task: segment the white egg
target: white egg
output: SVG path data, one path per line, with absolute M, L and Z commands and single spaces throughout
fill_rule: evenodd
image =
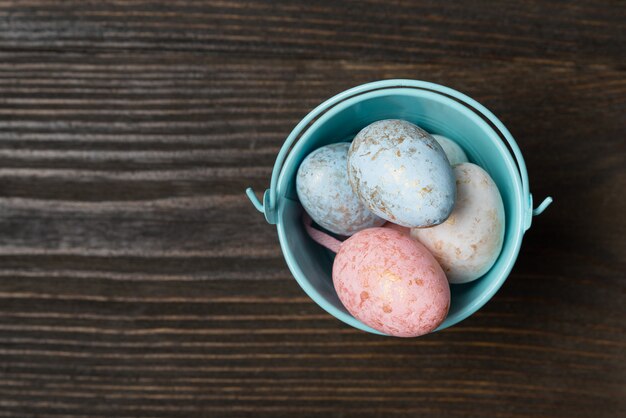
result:
M 440 144 L 444 151 L 449 161 L 450 165 L 454 166 L 454 165 L 469 161 L 466 154 L 462 148 L 458 144 L 452 140 L 446 137 L 441 135 L 437 135 L 433 134 L 432 137 Z
M 505 215 L 501 196 L 496 185 L 487 172 L 477 165 L 470 163 L 462 163 L 454 167 L 457 187 L 456 203 L 452 213 L 444 223 L 428 228 L 413 228 L 410 235 L 426 246 L 440 263 L 450 283 L 465 283 L 478 279 L 490 269 L 497 259 L 502 248 L 504 235 Z

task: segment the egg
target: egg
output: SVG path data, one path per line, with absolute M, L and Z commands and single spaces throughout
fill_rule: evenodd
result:
M 335 289 L 342 303 L 355 318 L 367 325 L 386 334 L 399 337 L 415 337 L 431 332 L 441 324 L 447 315 L 450 304 L 450 288 L 444 272 L 435 259 L 424 246 L 393 228 L 368 228 L 357 233 L 342 243 L 333 263 L 332 277 Z
M 496 185 L 487 172 L 477 165 L 470 163 L 462 163 L 454 167 L 457 186 L 457 195 L 455 209 L 445 223 L 429 228 L 415 228 L 411 230 L 411 236 L 423 244 L 435 257 L 443 268 L 450 283 L 466 283 L 480 278 L 493 266 L 501 251 L 504 237 L 505 217 L 503 201 Z
M 350 147 L 348 155 L 348 178 L 354 192 L 367 206 L 372 212 L 388 221 L 407 227 L 425 227 L 439 224 L 446 220 L 453 208 L 455 196 L 455 184 L 453 172 L 443 149 L 431 135 L 414 124 L 401 120 L 382 120 L 368 125 L 357 134 Z
M 336 143 L 319 148 L 308 155 L 299 167 L 296 178 L 296 188 L 298 197 L 303 207 L 316 223 L 331 232 L 345 236 L 349 236 L 360 230 L 370 227 L 382 225 L 385 221 L 370 211 L 358 198 L 350 186 L 347 175 L 347 156 L 350 145 L 349 143 Z
M 410 236 L 411 228 L 404 227 L 390 222 L 388 222 L 383 225 L 384 228 L 389 228 L 397 231 L 404 235 L 409 236 Z
M 449 163 L 453 166 L 457 164 L 469 161 L 464 151 L 457 143 L 450 139 L 444 136 L 440 135 L 433 134 L 432 136 L 440 145 L 444 151 L 448 159 Z

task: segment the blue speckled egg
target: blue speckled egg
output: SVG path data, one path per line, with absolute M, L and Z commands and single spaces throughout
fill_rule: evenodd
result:
M 401 120 L 383 120 L 371 124 L 359 132 L 352 142 L 348 155 L 348 178 L 355 193 L 375 214 L 391 222 L 407 227 L 426 227 L 439 224 L 445 221 L 452 211 L 454 205 L 456 189 L 454 173 L 442 148 L 431 135 L 414 124 Z
M 353 191 L 348 181 L 347 172 L 347 156 L 350 143 L 337 143 L 322 147 L 309 154 L 299 167 L 296 179 L 297 194 L 302 205 L 314 221 L 322 227 L 337 234 L 349 236 L 363 229 L 383 225 L 385 220 L 375 215 L 361 202 Z
M 433 134 L 432 137 L 440 144 L 446 155 L 449 161 L 450 165 L 454 166 L 458 164 L 467 162 L 469 161 L 464 151 L 457 143 L 450 139 L 446 137 L 441 135 L 437 135 Z

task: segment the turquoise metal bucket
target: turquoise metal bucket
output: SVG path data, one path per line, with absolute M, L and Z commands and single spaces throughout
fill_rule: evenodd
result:
M 517 258 L 525 231 L 531 226 L 532 217 L 541 213 L 553 200 L 547 197 L 540 206 L 533 210 L 533 200 L 529 190 L 528 177 L 522 154 L 511 134 L 491 112 L 471 98 L 452 89 L 432 83 L 414 80 L 385 80 L 366 84 L 347 90 L 329 99 L 314 109 L 298 124 L 287 138 L 278 155 L 273 169 L 270 188 L 265 191 L 262 204 L 250 188 L 246 191 L 249 198 L 270 224 L 276 224 L 283 254 L 294 277 L 309 297 L 330 314 L 353 327 L 376 334 L 380 333 L 357 320 L 343 307 L 334 289 L 331 275 L 333 255 L 310 239 L 304 230 L 301 219 L 302 209 L 297 199 L 295 180 L 299 165 L 310 152 L 326 144 L 350 140 L 365 126 L 375 121 L 385 119 L 403 119 L 414 123 L 432 133 L 446 136 L 456 141 L 466 152 L 470 160 L 484 168 L 496 182 L 503 199 L 506 218 L 504 245 L 497 261 L 487 274 L 475 281 L 467 284 L 451 285 L 451 304 L 448 316 L 437 330 L 443 329 L 462 321 L 483 306 L 501 286 L 508 276 Z

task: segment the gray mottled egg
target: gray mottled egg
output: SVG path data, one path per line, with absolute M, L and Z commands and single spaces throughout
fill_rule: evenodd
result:
M 383 120 L 371 124 L 359 132 L 352 142 L 348 156 L 348 177 L 353 190 L 366 205 L 377 215 L 391 222 L 407 227 L 425 227 L 439 224 L 446 220 L 453 208 L 455 197 L 455 181 L 451 167 L 443 150 L 430 134 L 413 124 L 402 120 Z
M 297 194 L 302 205 L 306 211 L 317 224 L 326 229 L 337 234 L 349 236 L 365 228 L 380 226 L 385 223 L 385 220 L 375 215 L 357 198 L 348 181 L 347 174 L 347 156 L 350 143 L 336 143 L 319 148 L 308 155 L 299 167 L 296 179 Z
M 462 163 L 454 167 L 457 186 L 457 196 L 454 210 L 445 223 L 429 228 L 413 228 L 410 235 L 426 246 L 440 263 L 450 283 L 466 283 L 479 278 L 489 270 L 498 258 L 503 244 L 505 217 L 502 198 L 496 185 L 486 171 L 473 163 Z
M 432 134 L 433 138 L 440 144 L 446 155 L 449 161 L 450 165 L 454 166 L 454 165 L 465 162 L 469 161 L 464 151 L 457 143 L 450 139 L 444 136 L 440 135 Z

